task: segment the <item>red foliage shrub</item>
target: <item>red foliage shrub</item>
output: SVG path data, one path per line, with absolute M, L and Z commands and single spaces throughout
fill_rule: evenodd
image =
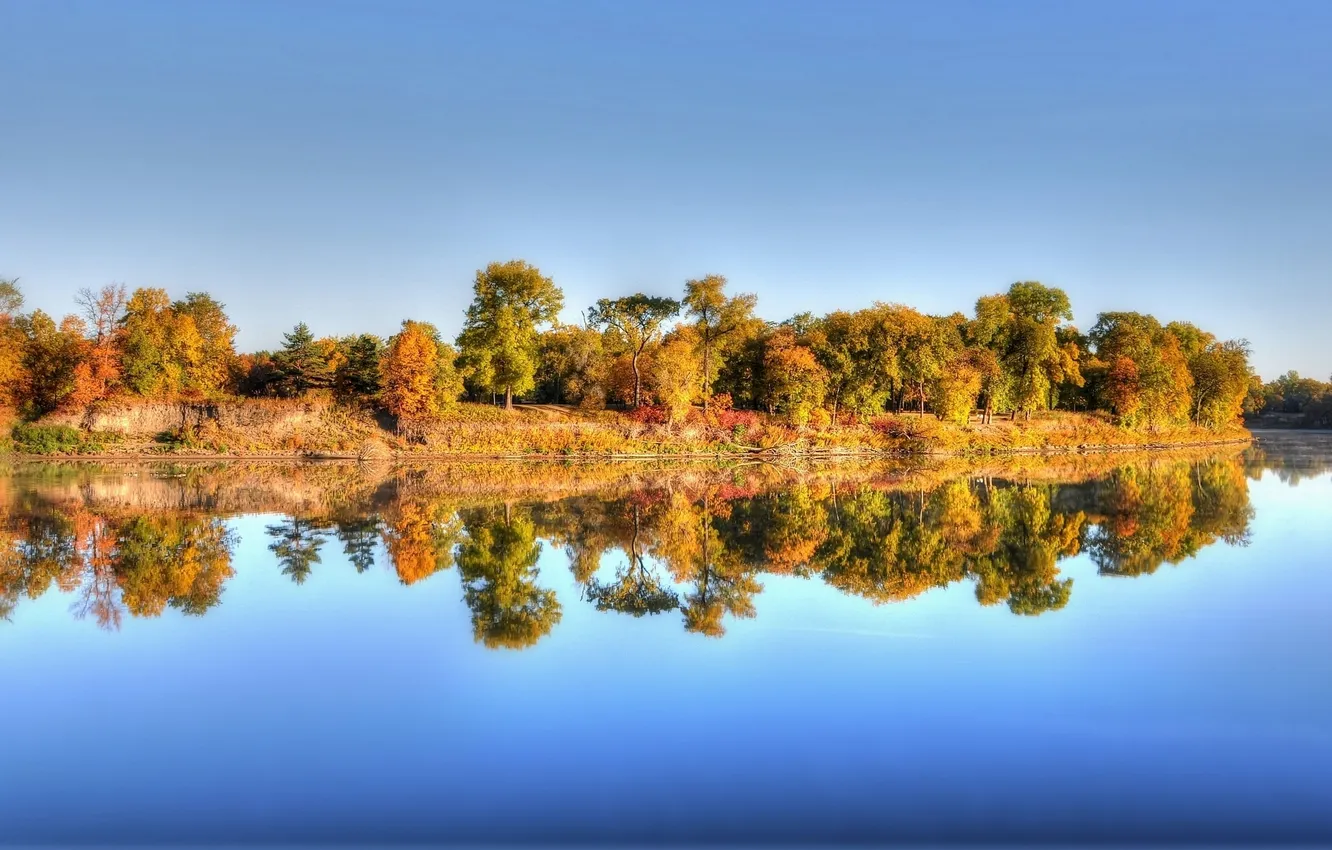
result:
M 759 424 L 759 416 L 755 411 L 724 409 L 720 409 L 715 412 L 717 426 L 726 430 L 733 430 L 738 426 L 745 428 L 750 428 Z
M 643 405 L 637 408 L 629 410 L 625 415 L 633 421 L 643 424 L 666 424 L 669 420 L 669 413 L 665 407 L 657 405 Z

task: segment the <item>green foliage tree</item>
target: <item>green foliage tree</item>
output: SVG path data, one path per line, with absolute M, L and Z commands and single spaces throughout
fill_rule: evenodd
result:
M 331 388 L 333 381 L 333 373 L 326 350 L 318 344 L 306 323 L 302 322 L 296 325 L 291 332 L 284 334 L 282 348 L 273 355 L 274 376 L 271 383 L 272 391 L 279 397 L 298 398 L 313 390 Z
M 642 399 L 642 377 L 639 360 L 647 347 L 658 340 L 663 322 L 678 314 L 681 304 L 673 299 L 638 293 L 617 299 L 601 299 L 589 310 L 587 320 L 590 327 L 605 327 L 617 346 L 628 351 L 633 374 L 633 407 L 640 407 Z
M 745 328 L 754 324 L 753 314 L 758 298 L 752 294 L 741 294 L 729 297 L 725 294 L 726 278 L 720 275 L 708 275 L 702 278 L 686 281 L 683 305 L 688 316 L 694 320 L 702 362 L 702 393 L 704 411 L 708 409 L 711 397 L 713 377 L 726 345 Z
M 58 327 L 50 316 L 40 310 L 18 318 L 15 339 L 22 342 L 17 378 L 22 382 L 18 393 L 20 401 L 34 414 L 38 415 L 55 411 L 65 404 L 75 389 L 76 370 L 82 358 L 83 337 L 81 324 L 70 317 Z
M 503 263 L 492 263 L 475 275 L 473 300 L 467 311 L 464 327 L 457 340 L 462 361 L 471 381 L 484 391 L 504 393 L 505 409 L 512 409 L 513 397 L 534 389 L 539 327 L 554 321 L 563 305 L 563 294 L 550 278 L 543 276 L 537 268 L 520 259 Z
M 371 334 L 360 334 L 341 339 L 338 344 L 339 356 L 337 365 L 334 370 L 333 384 L 336 393 L 341 399 L 365 401 L 377 398 L 380 391 L 380 361 L 386 345 L 378 336 Z
M 983 297 L 977 301 L 974 318 L 966 327 L 971 343 L 994 351 L 1002 371 L 989 389 L 1015 413 L 1022 412 L 1029 417 L 1033 411 L 1050 407 L 1058 400 L 1058 390 L 1065 382 L 1080 386 L 1083 380 L 1079 367 L 1080 351 L 1069 335 L 1060 336 L 1068 328 L 1061 323 L 1072 320 L 1071 303 L 1063 290 L 1028 281 L 1014 283 L 1006 294 Z

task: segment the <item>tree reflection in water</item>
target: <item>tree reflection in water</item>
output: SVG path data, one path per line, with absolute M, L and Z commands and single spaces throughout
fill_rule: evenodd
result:
M 542 585 L 538 562 L 544 543 L 564 553 L 583 601 L 599 611 L 639 617 L 677 612 L 686 630 L 718 638 L 732 620 L 753 617 L 765 575 L 818 579 L 839 591 L 878 604 L 907 601 L 931 589 L 971 580 L 980 605 L 1006 605 L 1012 613 L 1031 617 L 1069 604 L 1074 581 L 1061 575 L 1060 562 L 1085 552 L 1102 576 L 1139 576 L 1187 559 L 1218 541 L 1244 546 L 1253 514 L 1246 481 L 1263 460 L 1252 452 L 1194 460 L 1152 459 L 1061 483 L 989 477 L 865 479 L 830 476 L 784 479 L 775 487 L 726 471 L 680 480 L 669 477 L 545 500 L 470 496 L 432 486 L 427 475 L 408 473 L 359 489 L 340 479 L 323 486 L 329 508 L 314 498 L 266 530 L 273 560 L 282 573 L 301 585 L 321 563 L 322 546 L 333 536 L 357 573 L 386 562 L 403 585 L 414 585 L 456 565 L 475 640 L 490 648 L 523 648 L 537 643 L 560 622 L 563 607 L 554 590 Z M 73 596 L 72 612 L 110 630 L 120 627 L 124 615 L 155 618 L 169 608 L 201 616 L 221 601 L 237 539 L 228 518 L 270 508 L 214 491 L 194 502 L 178 493 L 148 505 L 98 496 L 93 487 L 51 486 L 14 477 L 0 494 L 0 616 L 9 617 L 23 598 L 34 599 L 54 588 Z

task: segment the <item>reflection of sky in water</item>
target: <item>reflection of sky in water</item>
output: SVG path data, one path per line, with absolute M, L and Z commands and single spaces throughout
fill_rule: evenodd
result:
M 878 608 L 816 580 L 764 575 L 754 620 L 730 620 L 720 641 L 682 631 L 679 612 L 641 619 L 597 611 L 581 599 L 562 550 L 543 547 L 540 584 L 558 592 L 564 616 L 549 635 L 522 652 L 491 651 L 474 642 L 456 567 L 407 588 L 383 564 L 358 575 L 333 539 L 301 587 L 277 572 L 264 530 L 275 515 L 234 520 L 240 540 L 222 603 L 202 617 L 132 618 L 114 636 L 69 616 L 70 595 L 52 592 L 16 607 L 11 624 L 0 624 L 0 712 L 12 725 L 0 758 L 6 840 L 110 837 L 244 840 L 487 837 L 854 838 L 1179 836 L 1332 838 L 1332 620 L 1331 616 L 1332 476 L 1286 486 L 1270 473 L 1248 486 L 1255 511 L 1249 548 L 1209 545 L 1196 558 L 1139 578 L 1099 577 L 1086 554 L 1059 564 L 1076 586 L 1067 608 L 1032 618 L 977 604 L 970 581 Z M 624 558 L 617 551 L 603 560 L 602 577 Z

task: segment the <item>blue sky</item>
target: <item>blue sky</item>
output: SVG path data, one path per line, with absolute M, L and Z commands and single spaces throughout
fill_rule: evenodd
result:
M 716 271 L 758 296 L 764 317 L 898 300 L 932 312 L 968 311 L 977 296 L 1029 278 L 1066 288 L 1083 328 L 1103 309 L 1139 309 L 1252 341 L 1257 368 L 1268 377 L 1291 368 L 1326 379 L 1332 366 L 1324 331 L 1332 290 L 1332 4 L 1321 2 L 890 3 L 686 2 L 196 2 L 0 0 L 6 57 L 0 75 L 0 275 L 20 275 L 31 305 L 63 314 L 77 288 L 110 282 L 214 292 L 240 326 L 240 347 L 269 347 L 298 319 L 322 333 L 391 332 L 408 315 L 457 331 L 475 269 L 494 259 L 528 258 L 564 286 L 569 320 L 598 298 L 640 290 L 675 295 L 685 279 Z

